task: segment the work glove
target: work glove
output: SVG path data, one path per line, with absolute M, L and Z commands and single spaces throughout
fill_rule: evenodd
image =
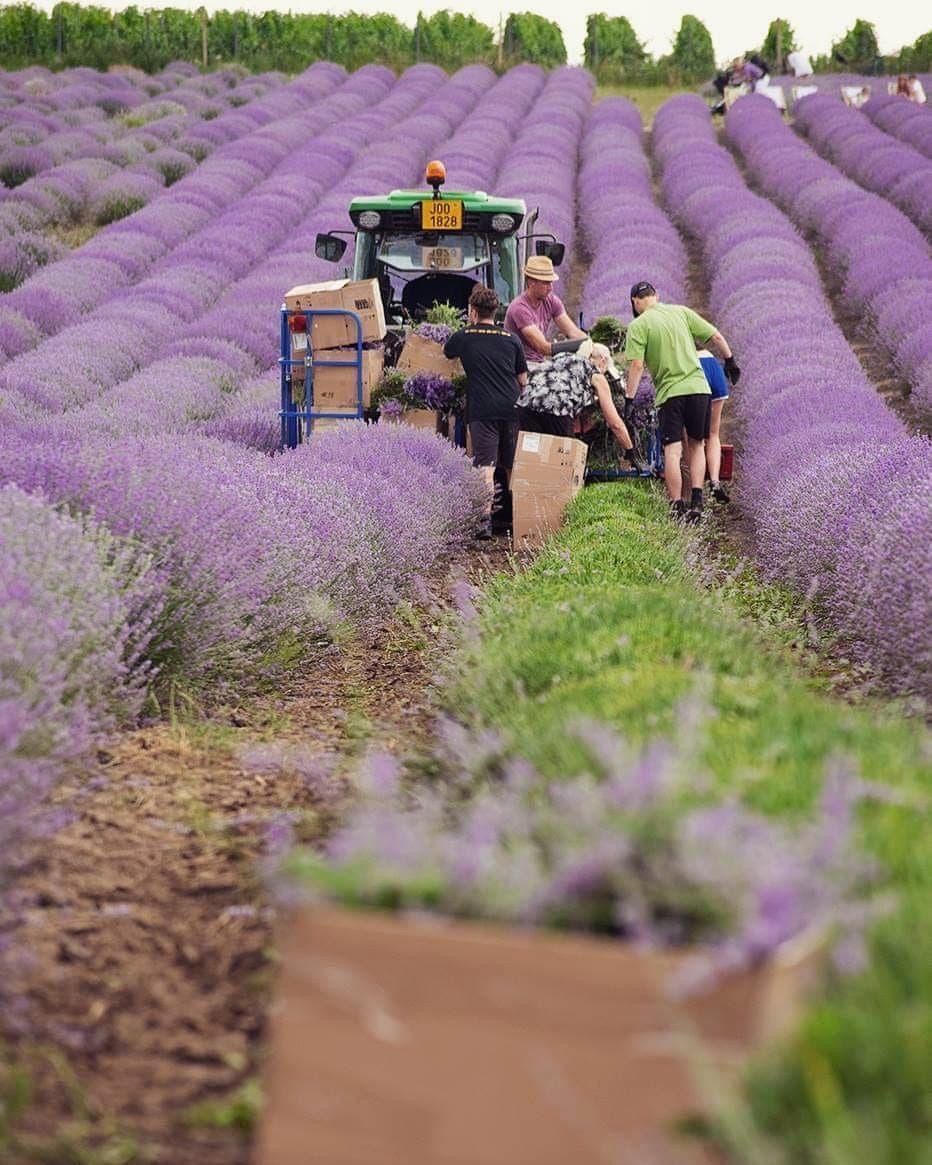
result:
M 588 336 L 581 339 L 559 341 L 551 343 L 551 354 L 555 356 L 562 353 L 575 353 L 580 356 L 587 359 L 591 355 L 593 342 Z
M 730 383 L 733 386 L 737 384 L 741 374 L 741 371 L 735 360 L 733 354 L 724 360 L 724 372 Z

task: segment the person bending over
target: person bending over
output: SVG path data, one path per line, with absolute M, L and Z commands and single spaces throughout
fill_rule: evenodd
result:
M 629 430 L 616 409 L 609 384 L 609 377 L 619 383 L 621 379 L 608 348 L 601 344 L 593 344 L 589 358 L 576 353 L 562 353 L 532 368 L 527 385 L 518 397 L 518 411 L 521 430 L 568 437 L 573 436 L 575 418 L 585 409 L 597 404 L 622 450 L 622 458 L 641 474 L 647 472 L 647 468 L 637 455 Z
M 741 375 L 729 345 L 717 328 L 686 306 L 661 303 L 655 287 L 646 280 L 632 285 L 630 296 L 633 319 L 626 332 L 625 358 L 628 362 L 625 413 L 629 416 L 645 365 L 654 383 L 661 439 L 664 449 L 664 478 L 673 516 L 693 523 L 701 519 L 706 464 L 705 443 L 710 431 L 711 392 L 697 355 L 697 341 L 723 358 L 725 374 L 733 386 Z M 680 465 L 684 429 L 686 433 L 691 494 L 688 506 L 684 498 Z

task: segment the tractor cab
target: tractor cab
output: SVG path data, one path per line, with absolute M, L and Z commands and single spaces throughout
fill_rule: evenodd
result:
M 495 289 L 504 305 L 522 291 L 522 268 L 529 254 L 548 254 L 556 266 L 563 260 L 564 246 L 549 235 L 533 233 L 537 210 L 528 215 L 525 203 L 519 199 L 497 198 L 484 192 L 440 191 L 447 177 L 442 163 L 434 161 L 427 166 L 426 177 L 430 190 L 396 190 L 385 196 L 356 197 L 348 209 L 355 231 L 334 231 L 316 236 L 317 256 L 338 263 L 347 249 L 346 235 L 354 239 L 352 279 L 377 278 L 389 326 L 399 327 L 420 322 L 435 303 L 448 303 L 465 311 L 472 288 L 477 281 Z

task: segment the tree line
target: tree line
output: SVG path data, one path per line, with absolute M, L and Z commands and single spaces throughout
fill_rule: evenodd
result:
M 419 61 L 433 62 L 448 70 L 479 60 L 501 70 L 525 60 L 548 68 L 566 64 L 567 54 L 560 25 L 532 12 L 512 13 L 497 31 L 471 15 L 444 9 L 430 16 L 419 13 L 413 29 L 387 13 L 371 15 L 224 10 L 141 9 L 134 5 L 117 12 L 99 6 L 59 2 L 47 13 L 26 2 L 0 6 L 0 68 L 13 69 L 39 63 L 53 68 L 82 65 L 100 68 L 125 63 L 152 72 L 177 59 L 212 67 L 236 63 L 252 71 L 276 70 L 295 73 L 317 58 L 333 60 L 351 70 L 375 61 L 399 70 Z M 714 46 L 706 25 L 692 15 L 683 16 L 670 53 L 656 58 L 648 54 L 628 18 L 589 15 L 583 61 L 603 83 L 688 83 L 711 76 L 716 68 Z M 883 72 L 926 71 L 932 68 L 932 32 L 890 57 L 880 57 L 873 25 L 860 19 L 827 53 L 812 60 L 817 71 Z M 785 55 L 797 47 L 794 31 L 786 20 L 772 20 L 762 45 L 747 47 L 762 54 L 778 72 Z

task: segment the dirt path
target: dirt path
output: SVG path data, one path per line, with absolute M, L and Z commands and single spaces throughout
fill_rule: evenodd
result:
M 463 574 L 477 582 L 510 565 L 504 540 L 465 550 L 447 576 L 433 584 L 426 606 L 403 613 L 376 639 L 358 640 L 330 650 L 291 681 L 290 689 L 192 727 L 161 725 L 127 734 L 99 753 L 96 767 L 83 775 L 84 792 L 75 819 L 46 846 L 21 886 L 30 903 L 21 938 L 31 957 L 20 977 L 27 1033 L 11 1039 L 8 1050 L 30 1078 L 33 1095 L 17 1127 L 18 1147 L 3 1146 L 3 1089 L 12 1082 L 0 1066 L 0 1152 L 4 1162 L 111 1163 L 159 1162 L 168 1165 L 237 1165 L 247 1162 L 275 954 L 270 949 L 272 912 L 257 864 L 285 821 L 305 840 L 324 836 L 333 815 L 332 801 L 322 805 L 316 780 L 301 776 L 315 756 L 336 756 L 338 769 L 371 740 L 399 749 L 430 732 L 430 683 L 442 644 L 434 616 L 449 605 L 452 582 Z M 259 770 L 237 759 L 244 745 L 270 739 L 301 748 L 304 762 Z

